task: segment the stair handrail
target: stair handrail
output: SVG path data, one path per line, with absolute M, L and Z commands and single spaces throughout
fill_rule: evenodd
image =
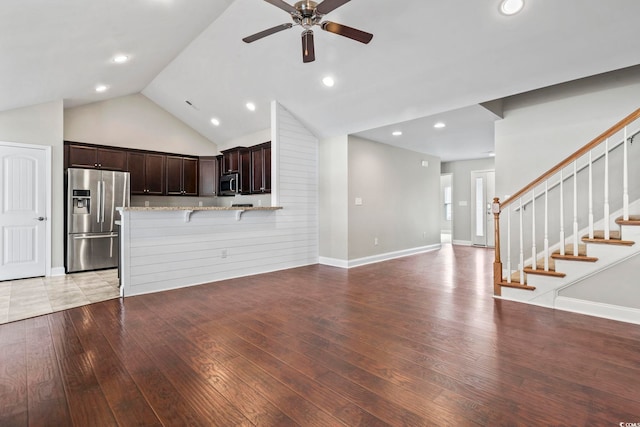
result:
M 512 203 L 526 193 L 536 187 L 547 179 L 566 167 L 579 158 L 586 154 L 592 149 L 596 147 L 610 137 L 620 131 L 625 127 L 640 117 L 640 107 L 632 113 L 595 138 L 584 146 L 547 171 L 517 192 L 509 197 L 504 201 L 499 203 L 502 208 Z
M 618 122 L 585 145 L 547 171 L 502 202 L 496 196 L 493 200 L 492 211 L 494 215 L 495 251 L 494 268 L 494 295 L 500 295 L 500 284 L 502 281 L 502 265 L 500 251 L 500 214 L 503 208 L 511 204 L 522 197 L 526 193 L 533 190 L 539 185 L 580 158 L 618 132 L 622 130 L 628 125 L 640 118 L 640 107 L 633 112 Z

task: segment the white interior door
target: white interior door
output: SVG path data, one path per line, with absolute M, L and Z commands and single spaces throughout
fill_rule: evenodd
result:
M 494 218 L 491 209 L 494 195 L 495 195 L 495 171 L 471 171 L 472 201 L 472 243 L 479 246 L 494 247 L 495 243 L 494 228 Z
M 7 280 L 30 277 L 44 276 L 46 272 L 46 257 L 47 233 L 46 220 L 47 206 L 46 171 L 50 169 L 46 166 L 47 152 L 45 147 L 40 148 L 0 143 L 0 280 Z

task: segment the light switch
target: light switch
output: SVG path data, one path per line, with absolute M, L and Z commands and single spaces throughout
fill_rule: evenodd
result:
M 355 200 L 355 205 L 363 205 L 363 201 L 362 198 L 358 197 L 356 197 Z

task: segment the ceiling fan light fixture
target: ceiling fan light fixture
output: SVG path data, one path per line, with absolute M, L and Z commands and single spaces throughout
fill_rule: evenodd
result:
M 524 0 L 503 0 L 500 6 L 500 10 L 503 14 L 508 16 L 515 15 L 523 9 L 524 5 Z

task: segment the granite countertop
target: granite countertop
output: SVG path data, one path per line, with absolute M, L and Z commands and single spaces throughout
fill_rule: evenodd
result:
M 170 206 L 172 207 L 132 207 L 118 208 L 124 211 L 271 211 L 283 209 L 282 207 L 262 206 L 244 207 L 240 206 L 226 207 L 202 206 L 176 207 Z

